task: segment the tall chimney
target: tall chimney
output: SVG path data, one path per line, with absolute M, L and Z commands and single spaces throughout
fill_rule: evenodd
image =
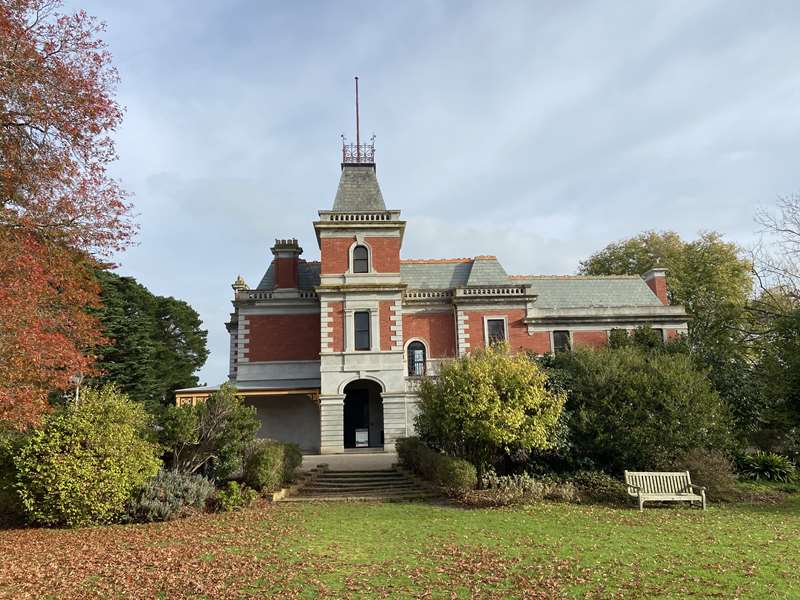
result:
M 296 289 L 299 287 L 299 257 L 302 253 L 302 249 L 298 244 L 297 239 L 276 239 L 275 244 L 271 249 L 274 256 L 273 260 L 275 277 L 275 288 Z
M 669 305 L 668 290 L 666 279 L 667 270 L 663 268 L 652 268 L 642 275 L 646 283 L 664 305 Z

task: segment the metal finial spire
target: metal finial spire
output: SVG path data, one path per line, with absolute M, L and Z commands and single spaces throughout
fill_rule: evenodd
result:
M 374 136 L 371 138 L 369 143 L 361 144 L 360 139 L 360 116 L 359 93 L 359 77 L 355 75 L 355 106 L 356 128 L 356 144 L 348 144 L 344 135 L 341 136 L 342 140 L 342 165 L 349 164 L 361 164 L 374 165 L 375 160 L 374 153 Z
M 355 97 L 356 119 L 356 143 L 357 157 L 359 163 L 360 161 L 360 129 L 359 106 L 359 97 L 358 76 L 355 76 Z

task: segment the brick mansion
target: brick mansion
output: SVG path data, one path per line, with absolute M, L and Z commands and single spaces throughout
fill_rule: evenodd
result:
M 541 354 L 606 344 L 610 330 L 650 325 L 668 339 L 687 329 L 685 309 L 668 304 L 665 271 L 657 268 L 638 276 L 597 277 L 509 275 L 495 256 L 451 259 L 401 259 L 406 224 L 399 209 L 387 209 L 376 175 L 373 144 L 343 145 L 340 181 L 330 210 L 320 210 L 314 225 L 321 260 L 306 261 L 296 239 L 277 239 L 271 250 L 273 258 L 257 285 L 250 287 L 241 276 L 234 283 L 233 311 L 227 326 L 230 337 L 230 379 L 249 403 L 255 406 L 262 426 L 258 436 L 295 442 L 308 452 L 339 453 L 351 448 L 393 449 L 396 438 L 413 434 L 416 405 L 415 389 L 421 375 L 434 374 L 442 362 L 502 339 L 514 350 Z M 177 402 L 191 402 L 206 396 L 213 388 L 178 390 Z

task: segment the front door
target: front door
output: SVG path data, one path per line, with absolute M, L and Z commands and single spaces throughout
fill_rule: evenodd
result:
M 344 448 L 354 448 L 369 445 L 369 439 L 368 435 L 370 422 L 369 417 L 369 391 L 366 389 L 357 389 L 348 391 L 344 403 Z M 363 443 L 365 430 L 367 437 L 367 444 Z

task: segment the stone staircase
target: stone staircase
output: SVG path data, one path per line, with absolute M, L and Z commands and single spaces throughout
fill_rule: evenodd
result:
M 332 501 L 366 501 L 370 500 L 391 501 L 407 501 L 435 497 L 437 494 L 397 468 L 378 470 L 362 470 L 330 471 L 323 464 L 308 474 L 304 482 L 278 501 L 309 501 L 313 500 Z

